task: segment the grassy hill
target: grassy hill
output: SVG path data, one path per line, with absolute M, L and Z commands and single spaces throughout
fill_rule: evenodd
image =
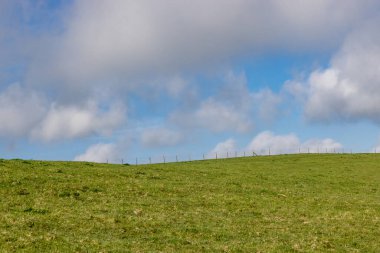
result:
M 342 252 L 380 252 L 380 156 L 375 154 L 311 155 L 290 155 L 210 160 L 194 162 L 135 166 L 99 164 L 76 162 L 55 162 L 12 160 L 0 160 L 0 252 L 204 252 Z

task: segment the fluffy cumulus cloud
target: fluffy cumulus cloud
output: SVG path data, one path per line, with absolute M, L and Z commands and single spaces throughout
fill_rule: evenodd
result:
M 17 84 L 12 84 L 0 93 L 0 117 L 3 121 L 0 125 L 0 136 L 15 138 L 30 137 L 35 140 L 52 141 L 83 137 L 94 133 L 104 135 L 110 134 L 116 128 L 125 120 L 126 111 L 125 106 L 121 103 L 114 103 L 107 109 L 101 110 L 99 105 L 93 101 L 88 102 L 84 106 L 72 105 L 58 105 L 54 103 L 51 104 L 46 96 L 33 90 L 28 89 Z
M 75 157 L 74 160 L 77 161 L 82 161 L 97 162 L 102 163 L 113 162 L 113 163 L 120 159 L 120 155 L 119 152 L 120 152 L 116 144 L 108 143 L 99 143 L 91 146 L 82 154 Z
M 95 133 L 105 135 L 109 134 L 124 121 L 126 112 L 125 111 L 125 107 L 121 104 L 115 103 L 106 111 L 100 110 L 98 105 L 92 101 L 82 107 L 70 106 L 57 106 L 53 104 L 48 112 L 38 126 L 36 126 L 32 132 L 32 137 L 39 140 L 50 141 L 65 139 L 80 138 Z
M 182 134 L 176 131 L 164 128 L 150 128 L 152 129 L 147 129 L 142 132 L 141 137 L 141 142 L 143 146 L 148 147 L 156 147 L 169 146 L 173 146 L 179 144 L 183 139 L 183 138 Z
M 40 94 L 32 90 L 25 89 L 18 84 L 12 84 L 0 93 L 0 117 L 1 121 L 0 126 L 0 136 L 5 137 L 18 137 L 27 135 L 32 128 L 43 118 L 46 112 L 46 99 Z
M 269 131 L 264 131 L 256 136 L 249 144 L 246 149 L 249 151 L 253 151 L 259 154 L 285 154 L 303 152 L 317 153 L 318 152 L 337 152 L 342 149 L 342 145 L 334 140 L 329 138 L 320 140 L 321 139 L 313 139 L 302 142 L 299 139 L 295 134 L 276 135 Z
M 247 148 L 249 151 L 253 151 L 259 154 L 267 154 L 294 153 L 299 148 L 300 144 L 298 137 L 294 134 L 280 135 L 276 135 L 269 131 L 265 131 L 257 135 L 249 144 Z
M 283 101 L 284 100 L 281 94 L 276 94 L 272 91 L 269 89 L 264 89 L 260 91 L 252 94 L 253 105 L 255 106 L 255 111 L 256 111 L 258 115 L 260 120 L 268 121 L 272 121 L 278 116 L 281 111 L 280 111 L 279 107 Z
M 305 83 L 300 82 L 291 84 L 291 89 L 304 102 L 305 108 L 305 114 L 307 118 L 312 121 L 323 121 L 321 122 L 342 120 L 346 121 L 369 120 L 379 124 L 380 120 L 380 88 L 380 37 L 377 31 L 380 24 L 380 19 L 376 18 L 369 21 L 359 27 L 347 37 L 341 48 L 332 59 L 329 67 L 312 72 Z
M 194 102 L 190 107 L 175 111 L 170 117 L 170 121 L 184 128 L 197 128 L 208 129 L 214 132 L 234 131 L 240 133 L 245 133 L 254 129 L 254 120 L 264 120 L 273 119 L 278 113 L 279 109 L 278 107 L 282 101 L 280 95 L 274 93 L 268 89 L 261 90 L 257 92 L 250 92 L 247 80 L 244 73 L 237 74 L 230 71 L 225 77 L 217 93 L 203 100 Z
M 313 153 L 334 152 L 339 152 L 343 151 L 343 145 L 340 143 L 330 138 L 319 140 L 321 139 L 311 139 L 304 142 L 301 146 L 301 151 L 305 153 L 307 148 L 307 152 Z
M 212 98 L 202 102 L 196 110 L 188 112 L 184 111 L 177 112 L 173 114 L 171 120 L 184 127 L 189 128 L 202 128 L 209 129 L 215 132 L 219 132 L 231 130 L 241 132 L 246 132 L 252 129 L 252 123 L 251 121 L 244 112 L 239 111 L 234 108 L 227 105 Z
M 270 131 L 264 131 L 255 136 L 246 147 L 242 148 L 239 147 L 234 139 L 230 138 L 217 144 L 209 153 L 208 156 L 215 157 L 216 152 L 219 157 L 226 157 L 228 151 L 232 156 L 234 152 L 240 151 L 253 152 L 259 155 L 278 154 L 307 153 L 324 153 L 341 152 L 343 148 L 342 144 L 330 138 L 320 139 L 309 139 L 302 142 L 295 133 L 281 135 L 277 135 Z
M 228 151 L 231 155 L 232 153 L 237 151 L 237 147 L 236 142 L 233 138 L 230 138 L 226 140 L 217 144 L 209 153 L 209 156 L 213 156 L 218 155 L 218 157 L 226 157 Z

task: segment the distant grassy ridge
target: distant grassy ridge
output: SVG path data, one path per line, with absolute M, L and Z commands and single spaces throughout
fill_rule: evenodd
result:
M 133 166 L 76 162 L 54 162 L 19 160 L 0 160 L 0 252 L 206 252 L 380 252 L 380 154 L 299 154 L 294 155 L 265 156 Z

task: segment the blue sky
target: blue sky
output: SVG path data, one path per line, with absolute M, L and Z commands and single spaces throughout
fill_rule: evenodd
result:
M 0 153 L 3 158 L 61 160 L 84 160 L 102 162 L 139 161 L 147 161 L 148 156 L 160 160 L 164 154 L 170 160 L 177 155 L 184 159 L 231 152 L 282 153 L 291 153 L 308 150 L 312 152 L 333 151 L 373 152 L 380 149 L 380 37 L 378 30 L 380 23 L 380 2 L 373 0 L 360 1 L 356 0 L 339 1 L 325 0 L 305 1 L 253 0 L 137 1 L 115 0 L 110 1 L 92 0 L 52 1 L 2 0 L 0 6 Z

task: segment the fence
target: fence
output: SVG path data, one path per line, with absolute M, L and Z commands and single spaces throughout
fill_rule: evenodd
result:
M 373 153 L 377 153 L 377 150 L 365 151 L 361 150 L 361 151 L 349 149 L 339 148 L 309 148 L 302 147 L 295 149 L 288 149 L 284 150 L 273 148 L 263 149 L 255 151 L 235 151 L 200 153 L 196 154 L 190 153 L 186 155 L 182 154 L 170 155 L 146 156 L 121 158 L 118 160 L 116 159 L 103 161 L 107 163 L 139 165 L 146 164 L 172 163 L 175 162 L 184 162 L 217 159 L 223 159 L 244 157 L 261 156 L 279 155 L 290 154 L 340 154 Z

